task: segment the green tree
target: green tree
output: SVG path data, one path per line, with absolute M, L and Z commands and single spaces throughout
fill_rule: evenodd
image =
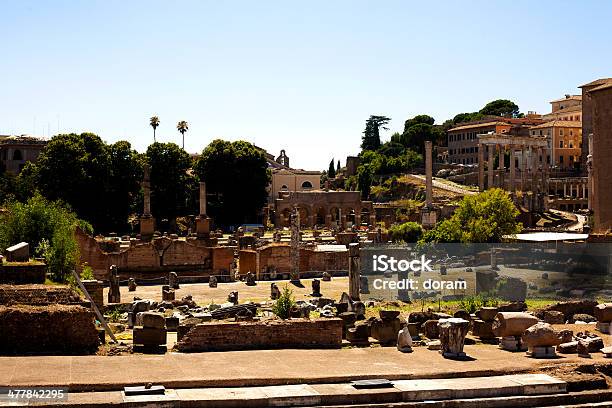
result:
M 425 114 L 421 114 L 416 116 L 411 119 L 406 120 L 404 124 L 404 133 L 411 127 L 415 125 L 420 124 L 434 125 L 435 121 L 435 119 L 434 118 L 430 116 Z
M 468 113 L 460 113 L 454 116 L 452 120 L 453 124 L 457 125 L 457 124 L 461 123 L 474 121 L 484 119 L 485 115 L 479 112 L 472 112 Z
M 0 214 L 0 249 L 4 250 L 9 246 L 22 241 L 27 242 L 32 248 L 36 248 L 37 252 L 44 257 L 53 279 L 59 282 L 64 282 L 71 270 L 75 268 L 79 260 L 79 248 L 74 235 L 75 228 L 79 226 L 87 232 L 92 232 L 91 226 L 77 218 L 76 214 L 59 201 L 49 201 L 37 193 L 24 203 L 14 200 L 7 201 L 4 206 L 6 211 Z
M 126 231 L 128 227 L 127 223 L 129 215 L 135 212 L 139 212 L 141 208 L 136 208 L 137 199 L 140 191 L 140 182 L 143 177 L 143 166 L 145 158 L 140 154 L 131 148 L 131 144 L 126 141 L 119 141 L 108 146 L 110 155 L 111 167 L 109 186 L 107 194 L 109 198 L 109 215 L 106 228 L 111 231 Z
M 380 130 L 381 128 L 386 130 L 389 129 L 385 126 L 390 122 L 391 119 L 385 116 L 371 115 L 369 119 L 367 119 L 366 124 L 365 130 L 363 131 L 362 142 L 361 146 L 362 150 L 371 150 L 375 151 L 381 146 L 380 135 Z
M 137 155 L 128 142 L 121 141 L 109 146 L 96 135 L 91 133 L 78 134 L 65 134 L 54 136 L 41 153 L 36 163 L 26 165 L 17 180 L 21 198 L 25 198 L 27 190 L 32 191 L 36 188 L 49 200 L 61 200 L 69 205 L 77 213 L 78 217 L 89 221 L 100 232 L 120 231 L 125 228 L 130 206 L 139 190 L 139 183 L 142 174 Z
M 159 118 L 156 116 L 154 116 L 150 118 L 150 125 L 153 129 L 154 133 L 153 132 L 154 142 L 155 144 L 156 140 L 156 128 L 159 126 L 160 122 Z
M 424 242 L 446 242 L 481 243 L 500 242 L 503 236 L 518 234 L 523 226 L 515 219 L 520 213 L 507 193 L 501 189 L 493 188 L 477 194 L 465 196 L 460 203 L 458 208 L 450 218 L 440 222 L 431 230 L 425 233 L 423 238 Z
M 329 164 L 327 174 L 328 178 L 332 179 L 336 177 L 336 171 L 334 167 L 334 159 L 332 159 Z
M 176 217 L 187 213 L 187 198 L 189 194 L 185 186 L 189 184 L 190 176 L 188 172 L 192 165 L 191 157 L 186 151 L 174 143 L 161 143 L 157 142 L 149 146 L 146 153 L 146 160 L 150 166 L 151 194 L 151 212 L 160 221 L 166 218 L 173 230 Z
M 185 146 L 184 140 L 185 142 L 184 135 L 188 129 L 188 123 L 185 121 L 179 121 L 177 125 L 177 130 L 181 133 L 182 137 L 182 147 L 184 150 Z
M 238 141 L 232 142 L 221 140 L 214 140 L 204 150 L 195 164 L 194 170 L 198 177 L 207 183 L 208 201 L 210 212 L 218 224 L 228 226 L 251 222 L 255 222 L 260 219 L 261 210 L 266 202 L 267 196 L 266 189 L 270 179 L 267 162 L 261 150 L 246 141 Z
M 485 115 L 491 115 L 509 117 L 518 117 L 519 113 L 519 107 L 513 102 L 509 100 L 505 99 L 499 99 L 490 102 L 485 105 L 479 112 L 480 114 Z
M 396 243 L 402 242 L 407 243 L 416 243 L 421 239 L 423 232 L 421 225 L 415 222 L 406 222 L 406 223 L 394 225 L 389 230 L 392 241 Z
M 424 151 L 424 141 L 431 141 L 436 145 L 444 145 L 446 136 L 442 129 L 433 125 L 426 123 L 416 123 L 406 129 L 404 133 L 397 139 L 392 139 L 392 142 L 401 143 L 403 146 L 423 155 Z
M 90 133 L 79 134 L 62 134 L 53 137 L 41 153 L 34 167 L 33 171 L 37 186 L 45 197 L 51 200 L 61 200 L 69 205 L 75 210 L 79 217 L 87 220 L 92 223 L 97 230 L 105 230 L 105 225 L 109 217 L 109 198 L 108 194 L 111 169 L 111 160 L 108 147 L 97 135 Z
M 338 160 L 336 170 L 336 174 L 338 174 L 339 173 L 341 169 L 340 160 Z

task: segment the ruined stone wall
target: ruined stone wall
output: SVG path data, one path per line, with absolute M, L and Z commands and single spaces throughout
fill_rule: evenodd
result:
M 14 306 L 0 306 L 0 354 L 22 354 L 26 353 L 47 354 L 55 353 L 72 354 L 91 354 L 97 350 L 99 343 L 98 333 L 94 323 L 94 313 L 81 306 L 69 305 L 32 306 L 28 305 L 16 305 Z
M 67 286 L 55 285 L 33 284 L 27 285 L 0 285 L 0 305 L 12 305 L 17 304 L 38 305 L 61 304 L 78 304 L 82 302 L 81 298 L 73 289 Z
M 188 241 L 160 238 L 150 242 L 144 242 L 133 245 L 123 251 L 110 253 L 102 250 L 96 240 L 79 229 L 75 233 L 80 249 L 80 264 L 86 263 L 92 267 L 96 280 L 107 280 L 110 266 L 116 264 L 122 277 L 133 277 L 137 279 L 147 279 L 165 277 L 169 271 L 175 271 L 181 275 L 208 277 L 212 274 L 217 275 L 228 275 L 233 261 L 233 247 L 207 247 L 195 240 Z
M 257 267 L 256 263 L 257 253 L 255 250 L 239 250 L 239 274 L 244 275 L 249 271 L 253 272 L 257 271 Z M 260 278 L 259 276 L 256 277 Z
M 22 264 L 21 263 L 13 264 L 7 263 L 0 265 L 0 283 L 26 284 L 29 283 L 44 283 L 47 269 L 46 265 L 42 263 Z
M 290 246 L 286 244 L 276 244 L 263 247 L 256 250 L 241 250 L 239 253 L 239 271 L 242 276 L 249 271 L 258 273 L 258 279 L 263 279 L 262 273 L 271 268 L 274 268 L 278 274 L 289 274 L 291 270 L 290 259 Z M 317 251 L 313 249 L 305 248 L 300 248 L 300 274 L 306 274 L 307 277 L 309 272 L 338 271 L 348 271 L 348 257 L 347 252 Z M 257 270 L 256 259 L 256 251 L 259 252 L 259 270 Z
M 340 348 L 342 340 L 342 320 L 335 318 L 329 319 L 306 319 L 274 320 L 255 322 L 226 322 L 204 323 L 194 326 L 177 344 L 178 350 L 182 352 L 196 352 L 253 349 L 298 348 Z

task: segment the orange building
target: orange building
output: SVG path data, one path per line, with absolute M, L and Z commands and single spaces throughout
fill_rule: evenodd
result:
M 451 163 L 470 165 L 478 163 L 478 134 L 485 134 L 489 133 L 502 134 L 507 132 L 513 127 L 509 123 L 501 121 L 490 121 L 471 122 L 466 123 L 454 128 L 448 130 L 448 161 Z
M 560 170 L 573 170 L 579 168 L 581 158 L 582 142 L 582 123 L 579 121 L 553 120 L 542 124 L 530 127 L 531 136 L 546 136 L 549 143 L 549 149 L 551 153 L 552 161 L 551 166 Z

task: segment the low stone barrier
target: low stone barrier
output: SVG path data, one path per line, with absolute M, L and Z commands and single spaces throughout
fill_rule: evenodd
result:
M 15 284 L 26 284 L 30 283 L 33 284 L 39 283 L 41 284 L 45 282 L 47 267 L 44 263 L 36 262 L 29 263 L 7 263 L 0 265 L 0 283 Z
M 178 351 L 185 352 L 219 351 L 253 349 L 300 348 L 340 348 L 342 341 L 342 320 L 337 318 L 327 319 L 306 319 L 270 320 L 250 322 L 213 322 L 198 324 L 186 333 L 177 344 Z
M 54 353 L 73 354 L 91 354 L 97 350 L 99 343 L 98 333 L 94 323 L 94 313 L 81 306 L 69 305 L 32 306 L 28 305 L 16 305 L 14 306 L 0 306 L 0 354 L 50 354 Z
M 10 305 L 14 304 L 35 305 L 66 304 L 78 304 L 82 303 L 82 299 L 74 290 L 67 286 L 55 285 L 32 284 L 30 285 L 0 285 L 0 305 Z

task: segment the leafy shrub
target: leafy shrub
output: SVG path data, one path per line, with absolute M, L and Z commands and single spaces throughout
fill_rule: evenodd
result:
M 6 212 L 0 214 L 0 249 L 4 249 L 18 242 L 28 242 L 38 255 L 45 259 L 52 279 L 57 282 L 65 282 L 70 271 L 75 268 L 79 259 L 79 247 L 74 235 L 75 228 L 80 225 L 86 230 L 91 230 L 91 226 L 78 219 L 74 213 L 58 201 L 49 201 L 37 193 L 24 203 L 13 200 L 9 200 L 5 205 Z
M 418 223 L 414 222 L 408 222 L 398 225 L 394 225 L 389 229 L 392 241 L 397 242 L 414 243 L 418 241 L 421 237 L 423 233 L 423 229 Z
M 464 297 L 460 300 L 459 305 L 461 309 L 465 310 L 469 313 L 474 313 L 478 310 L 483 307 L 494 307 L 498 306 L 499 302 L 497 298 L 490 296 L 484 296 L 480 294 L 475 296 L 470 296 Z
M 282 319 L 289 319 L 291 310 L 295 305 L 295 301 L 293 295 L 293 291 L 286 285 L 282 290 L 280 295 L 276 301 L 272 309 L 273 313 Z

